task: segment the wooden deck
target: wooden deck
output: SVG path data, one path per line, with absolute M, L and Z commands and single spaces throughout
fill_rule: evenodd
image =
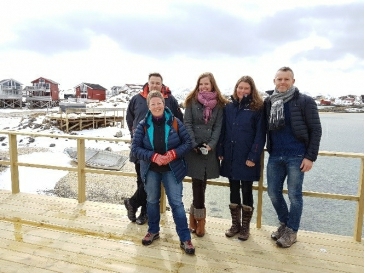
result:
M 149 246 L 143 246 L 140 241 L 147 231 L 147 225 L 139 226 L 127 220 L 125 206 L 105 203 L 91 202 L 78 203 L 77 200 L 22 193 L 12 194 L 8 191 L 0 190 L 0 272 L 35 272 L 39 273 L 52 272 L 163 272 L 294 272 L 364 272 L 364 251 L 363 242 L 357 242 L 351 237 L 301 231 L 298 235 L 298 242 L 288 249 L 278 248 L 270 238 L 270 234 L 274 227 L 264 226 L 260 229 L 251 228 L 251 236 L 248 241 L 242 242 L 235 238 L 225 238 L 224 231 L 230 224 L 229 220 L 214 218 L 207 218 L 207 233 L 202 239 L 193 235 L 193 242 L 196 248 L 196 255 L 192 256 L 186 255 L 179 247 L 179 243 L 171 213 L 167 212 L 161 215 L 161 238 Z

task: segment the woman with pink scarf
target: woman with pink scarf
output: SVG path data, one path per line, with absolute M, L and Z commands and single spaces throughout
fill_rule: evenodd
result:
M 192 140 L 193 149 L 186 155 L 186 159 L 188 167 L 187 176 L 192 177 L 193 202 L 190 208 L 189 227 L 190 231 L 200 237 L 204 236 L 205 232 L 205 220 L 206 216 L 205 197 L 206 183 L 207 179 L 219 178 L 219 161 L 216 153 L 216 149 L 221 131 L 223 116 L 223 108 L 229 101 L 222 96 L 212 73 L 204 73 L 199 76 L 195 87 L 186 98 L 185 105 L 184 124 Z

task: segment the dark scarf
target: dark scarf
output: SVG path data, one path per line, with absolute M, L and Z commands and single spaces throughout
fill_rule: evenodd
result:
M 293 86 L 285 92 L 278 92 L 276 88 L 273 93 L 270 97 L 271 105 L 269 121 L 269 130 L 276 130 L 281 128 L 285 126 L 284 104 L 293 98 L 294 94 L 296 88 Z
M 201 91 L 198 94 L 198 100 L 204 107 L 203 112 L 203 116 L 206 124 L 207 124 L 211 116 L 212 110 L 216 105 L 217 103 L 217 93 L 212 91 L 213 92 L 207 91 L 209 92 L 203 91 L 205 92 Z

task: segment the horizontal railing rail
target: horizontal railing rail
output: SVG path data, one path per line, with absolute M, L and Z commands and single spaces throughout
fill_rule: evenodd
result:
M 7 135 L 9 142 L 9 160 L 0 160 L 0 164 L 10 166 L 11 178 L 11 190 L 14 195 L 20 192 L 19 169 L 20 166 L 29 167 L 70 171 L 77 172 L 78 182 L 78 202 L 82 203 L 86 201 L 86 173 L 90 173 L 136 177 L 135 173 L 119 171 L 96 169 L 86 167 L 85 158 L 85 140 L 91 140 L 117 142 L 130 142 L 130 139 L 116 138 L 106 138 L 87 136 L 65 135 L 60 135 L 2 130 L 0 135 Z M 24 135 L 34 137 L 65 138 L 75 140 L 77 144 L 77 152 L 78 164 L 74 167 L 70 167 L 54 165 L 19 162 L 18 157 L 17 136 Z M 319 156 L 339 157 L 350 158 L 357 158 L 361 161 L 359 173 L 358 190 L 356 195 L 347 195 L 308 191 L 303 191 L 303 196 L 340 200 L 355 201 L 357 204 L 357 210 L 355 216 L 354 239 L 360 242 L 362 237 L 362 231 L 364 219 L 364 153 L 358 153 L 334 152 L 328 151 L 320 151 Z M 253 189 L 257 191 L 257 210 L 256 227 L 261 228 L 262 223 L 263 201 L 263 193 L 268 190 L 264 183 L 263 176 L 264 157 L 265 153 L 262 153 L 261 160 L 261 177 L 257 185 L 253 185 Z M 213 180 L 206 181 L 209 185 L 229 187 L 228 181 Z M 165 212 L 166 206 L 166 198 L 163 189 L 162 190 L 160 205 L 161 212 Z M 191 178 L 186 178 L 182 181 L 191 183 Z M 287 194 L 286 188 L 283 192 Z

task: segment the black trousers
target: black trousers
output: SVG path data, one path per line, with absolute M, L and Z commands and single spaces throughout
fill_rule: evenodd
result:
M 142 211 L 146 211 L 147 195 L 145 191 L 143 182 L 142 181 L 140 170 L 140 165 L 139 163 L 135 163 L 135 169 L 137 176 L 137 188 L 135 192 L 131 198 L 130 199 L 130 203 L 133 207 L 137 209 L 140 207 L 142 207 Z
M 242 196 L 242 204 L 246 205 L 247 206 L 253 207 L 253 198 L 252 189 L 253 181 L 233 180 L 229 179 L 230 189 L 230 202 L 236 204 L 241 204 L 240 190 L 241 188 Z
M 206 183 L 206 179 L 202 180 L 192 178 L 192 182 L 193 200 L 193 206 L 197 209 L 201 209 L 205 208 L 205 197 Z

